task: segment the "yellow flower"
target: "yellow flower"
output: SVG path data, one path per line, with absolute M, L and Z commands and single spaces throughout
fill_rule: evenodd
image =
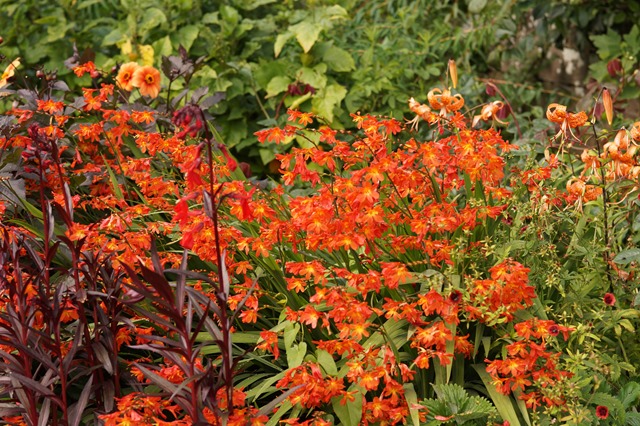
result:
M 133 86 L 138 88 L 143 96 L 148 96 L 155 99 L 159 93 L 161 85 L 161 76 L 158 70 L 151 66 L 144 66 L 138 68 L 133 75 L 133 79 L 132 82 Z
M 127 91 L 132 91 L 134 86 L 133 85 L 133 77 L 136 71 L 139 67 L 138 63 L 132 62 L 128 62 L 121 66 L 116 79 L 118 86 Z
M 15 73 L 15 69 L 20 65 L 20 58 L 16 58 L 11 64 L 9 64 L 3 73 L 1 78 L 0 79 L 0 89 L 8 84 L 8 79 L 12 77 Z

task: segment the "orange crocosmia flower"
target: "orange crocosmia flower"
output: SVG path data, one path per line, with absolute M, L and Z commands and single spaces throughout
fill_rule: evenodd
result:
M 133 78 L 136 71 L 140 66 L 135 62 L 128 62 L 121 66 L 116 79 L 118 86 L 127 91 L 132 91 L 134 87 L 133 82 Z
M 9 64 L 5 70 L 0 78 L 0 89 L 8 84 L 8 79 L 12 77 L 15 73 L 15 69 L 20 65 L 20 58 L 16 58 L 13 62 Z
M 152 98 L 156 98 L 160 92 L 161 82 L 161 76 L 159 71 L 155 68 L 151 66 L 144 66 L 136 69 L 132 78 L 132 86 L 138 88 L 143 96 L 148 96 Z
M 436 88 L 430 91 L 427 96 L 429 103 L 433 109 L 440 110 L 440 115 L 444 115 L 448 112 L 451 113 L 458 110 L 464 106 L 464 99 L 460 94 L 452 95 L 450 91 L 445 89 L 444 91 L 440 89 Z

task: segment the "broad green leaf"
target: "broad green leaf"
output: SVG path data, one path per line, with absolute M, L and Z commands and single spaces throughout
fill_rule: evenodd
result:
M 333 70 L 337 72 L 347 72 L 355 69 L 355 62 L 352 56 L 345 50 L 335 46 L 331 46 L 327 48 L 323 55 L 323 61 Z
M 355 398 L 353 401 L 349 401 L 344 404 L 341 403 L 342 397 L 334 397 L 332 400 L 332 405 L 334 412 L 343 426 L 358 426 L 362 417 L 362 391 L 360 387 L 355 384 L 349 388 L 348 392 L 358 391 L 354 396 Z
M 308 84 L 317 90 L 322 89 L 326 87 L 327 79 L 326 74 L 327 66 L 324 64 L 320 64 L 312 68 L 304 67 L 300 68 L 296 74 L 299 81 L 303 83 Z
M 619 264 L 626 265 L 634 261 L 640 260 L 640 249 L 636 248 L 623 251 L 617 254 L 613 260 L 615 263 Z
M 186 25 L 178 30 L 173 40 L 176 49 L 180 44 L 188 51 L 190 50 L 194 42 L 197 38 L 200 31 L 200 27 L 196 25 Z
M 276 38 L 274 45 L 274 54 L 276 58 L 280 55 L 281 52 L 284 45 L 294 34 L 290 31 L 286 31 L 286 32 L 279 34 Z
M 276 76 L 270 80 L 266 88 L 267 92 L 266 98 L 270 98 L 278 95 L 284 92 L 288 89 L 289 84 L 291 84 L 292 80 L 285 76 Z
M 294 345 L 286 350 L 287 359 L 288 367 L 293 368 L 297 367 L 301 365 L 307 353 L 307 345 L 305 342 L 301 342 L 300 344 Z
M 324 350 L 319 349 L 316 353 L 317 359 L 318 364 L 323 368 L 326 374 L 333 376 L 337 376 L 338 372 L 336 364 L 331 354 Z
M 471 0 L 468 5 L 468 8 L 469 12 L 476 14 L 482 11 L 486 5 L 487 4 L 487 0 Z
M 311 22 L 305 20 L 299 23 L 289 27 L 289 31 L 295 34 L 297 40 L 300 45 L 305 53 L 309 52 L 317 40 L 322 29 L 319 25 L 315 25 Z
M 120 28 L 113 29 L 110 33 L 105 36 L 102 42 L 102 46 L 109 46 L 120 42 L 125 40 L 126 38 L 125 34 L 123 32 Z
M 312 100 L 312 106 L 313 112 L 331 122 L 333 121 L 334 117 L 333 109 L 339 105 L 346 95 L 346 89 L 342 86 L 338 84 L 331 84 L 317 94 Z
M 592 35 L 590 38 L 596 47 L 599 57 L 604 60 L 608 60 L 622 55 L 622 40 L 619 34 L 609 28 L 608 34 L 600 35 Z
M 167 17 L 161 9 L 157 8 L 150 8 L 145 10 L 143 14 L 142 13 L 143 19 L 140 24 L 139 29 L 140 34 L 144 34 L 148 32 L 158 26 L 166 22 L 167 22 Z

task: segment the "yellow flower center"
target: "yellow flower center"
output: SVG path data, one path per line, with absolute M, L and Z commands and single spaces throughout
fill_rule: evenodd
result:
M 154 82 L 154 77 L 151 75 L 147 75 L 146 77 L 145 75 L 145 80 L 147 84 L 153 84 Z

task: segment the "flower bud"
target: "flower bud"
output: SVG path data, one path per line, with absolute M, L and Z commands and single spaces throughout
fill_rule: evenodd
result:
M 610 125 L 612 124 L 613 116 L 613 103 L 609 90 L 606 88 L 604 88 L 602 94 L 602 100 L 608 124 Z
M 621 60 L 617 58 L 612 60 L 607 63 L 607 71 L 610 76 L 615 78 L 616 76 L 622 72 L 622 65 Z
M 457 73 L 457 68 L 454 60 L 450 59 L 448 62 L 448 69 L 451 80 L 451 81 L 453 88 L 457 87 L 458 78 Z

